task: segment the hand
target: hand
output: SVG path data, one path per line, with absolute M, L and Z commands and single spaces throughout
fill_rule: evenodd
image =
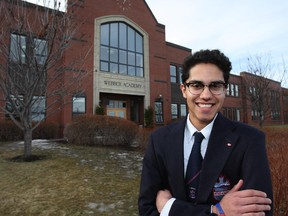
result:
M 161 213 L 162 210 L 165 205 L 168 201 L 168 200 L 172 198 L 172 195 L 170 191 L 168 190 L 162 190 L 158 191 L 156 199 L 156 206 L 159 213 Z
M 243 184 L 243 180 L 239 180 L 239 182 L 224 196 L 220 202 L 220 204 L 226 216 L 230 216 L 231 215 L 235 216 L 242 215 L 265 215 L 265 211 L 269 211 L 271 209 L 270 205 L 272 202 L 267 196 L 264 192 L 256 190 L 248 189 L 240 191 L 239 191 Z

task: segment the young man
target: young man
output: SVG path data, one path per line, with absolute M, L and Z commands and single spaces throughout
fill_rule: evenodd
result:
M 228 216 L 249 215 L 272 215 L 272 186 L 265 146 L 265 134 L 252 127 L 239 122 L 234 122 L 227 119 L 219 112 L 223 105 L 230 73 L 232 68 L 229 59 L 218 50 L 201 50 L 186 58 L 183 65 L 183 69 L 181 89 L 183 95 L 186 99 L 189 111 L 187 118 L 183 120 L 161 128 L 151 134 L 150 140 L 144 158 L 139 198 L 138 202 L 140 215 L 200 216 L 207 215 L 224 215 Z M 199 172 L 188 179 L 188 173 L 196 163 L 194 154 L 198 151 L 200 163 Z M 202 132 L 199 145 L 195 141 L 196 137 L 195 132 Z M 201 150 L 194 150 L 193 145 L 198 146 Z

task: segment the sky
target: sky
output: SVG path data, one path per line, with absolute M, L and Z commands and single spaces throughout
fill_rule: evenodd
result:
M 190 48 L 194 52 L 203 49 L 219 49 L 229 57 L 232 63 L 232 74 L 239 74 L 239 72 L 247 70 L 247 58 L 255 56 L 270 56 L 271 62 L 277 69 L 283 65 L 283 59 L 288 61 L 288 0 L 239 0 L 237 1 L 229 0 L 147 0 L 146 1 L 158 22 L 165 25 L 166 33 L 166 41 Z
M 60 11 L 64 11 L 66 10 L 66 6 L 67 0 L 21 0 L 24 1 L 32 3 L 36 3 L 37 4 L 47 6 L 45 7 L 55 8 L 55 2 L 56 4 L 56 8 L 59 8 Z
M 193 52 L 203 49 L 219 49 L 229 57 L 232 63 L 232 73 L 237 75 L 242 71 L 247 71 L 247 59 L 256 56 L 268 56 L 275 70 L 283 71 L 283 60 L 288 62 L 288 0 L 184 0 L 145 0 L 158 22 L 165 25 L 166 35 L 166 41 L 173 43 L 192 49 Z M 50 2 L 54 2 L 54 0 L 24 0 L 31 2 L 39 1 Z M 282 84 L 288 87 L 288 82 Z M 268 78 L 276 79 L 275 76 Z M 135 0 L 131 0 L 133 5 L 133 1 L 138 2 Z M 65 0 L 56 0 L 59 1 L 67 1 Z

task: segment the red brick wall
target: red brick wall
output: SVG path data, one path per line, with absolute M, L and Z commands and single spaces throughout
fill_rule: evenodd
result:
M 157 22 L 147 3 L 143 0 L 133 0 L 131 6 L 124 10 L 118 5 L 116 0 L 85 0 L 78 3 L 78 4 L 69 9 L 74 11 L 75 19 L 77 23 L 76 34 L 71 42 L 70 46 L 65 52 L 62 63 L 59 67 L 67 67 L 64 75 L 58 80 L 67 84 L 70 78 L 82 71 L 88 73 L 85 77 L 73 86 L 71 86 L 71 94 L 63 99 L 62 103 L 68 104 L 47 119 L 47 121 L 58 123 L 64 126 L 72 120 L 72 105 L 71 101 L 73 93 L 77 93 L 81 89 L 86 97 L 86 113 L 91 114 L 94 112 L 93 107 L 93 84 L 94 62 L 94 51 L 95 19 L 104 16 L 114 16 L 119 15 L 124 16 L 133 22 L 147 33 L 149 38 L 149 63 L 150 85 L 150 103 L 153 108 L 154 102 L 162 94 L 164 117 L 164 124 L 171 122 L 171 98 L 182 97 L 181 91 L 171 87 L 169 66 L 170 64 L 181 65 L 185 57 L 191 54 L 191 50 L 165 41 L 165 26 Z M 223 107 L 241 108 L 241 120 L 248 123 L 253 124 L 251 120 L 251 113 L 247 108 L 247 102 L 245 99 L 245 92 L 243 88 L 243 84 L 244 80 L 242 76 L 231 75 L 230 82 L 239 85 L 239 97 L 235 97 L 227 96 Z M 288 107 L 287 103 L 281 102 L 283 109 L 282 117 L 285 112 L 288 113 Z M 85 58 L 85 64 L 80 64 L 75 60 Z M 7 31 L 7 44 L 9 44 L 9 31 Z M 287 96 L 287 90 L 284 89 L 282 94 Z M 73 68 L 69 67 L 72 62 L 76 63 Z M 0 63 L 7 61 L 0 57 Z M 275 84 L 275 88 L 280 88 L 279 83 Z M 1 106 L 5 105 L 4 101 L 0 101 Z M 0 118 L 4 118 L 0 111 Z M 53 86 L 50 88 L 57 88 L 57 86 Z M 276 123 L 271 120 L 270 123 Z M 89 50 L 89 55 L 86 54 Z

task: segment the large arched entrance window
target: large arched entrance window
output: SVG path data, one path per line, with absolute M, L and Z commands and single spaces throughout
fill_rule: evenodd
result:
M 137 31 L 129 25 L 124 22 L 111 22 L 107 23 L 101 24 L 100 45 L 100 70 L 103 72 L 108 72 L 131 76 L 144 77 L 144 64 L 143 41 L 143 36 Z

